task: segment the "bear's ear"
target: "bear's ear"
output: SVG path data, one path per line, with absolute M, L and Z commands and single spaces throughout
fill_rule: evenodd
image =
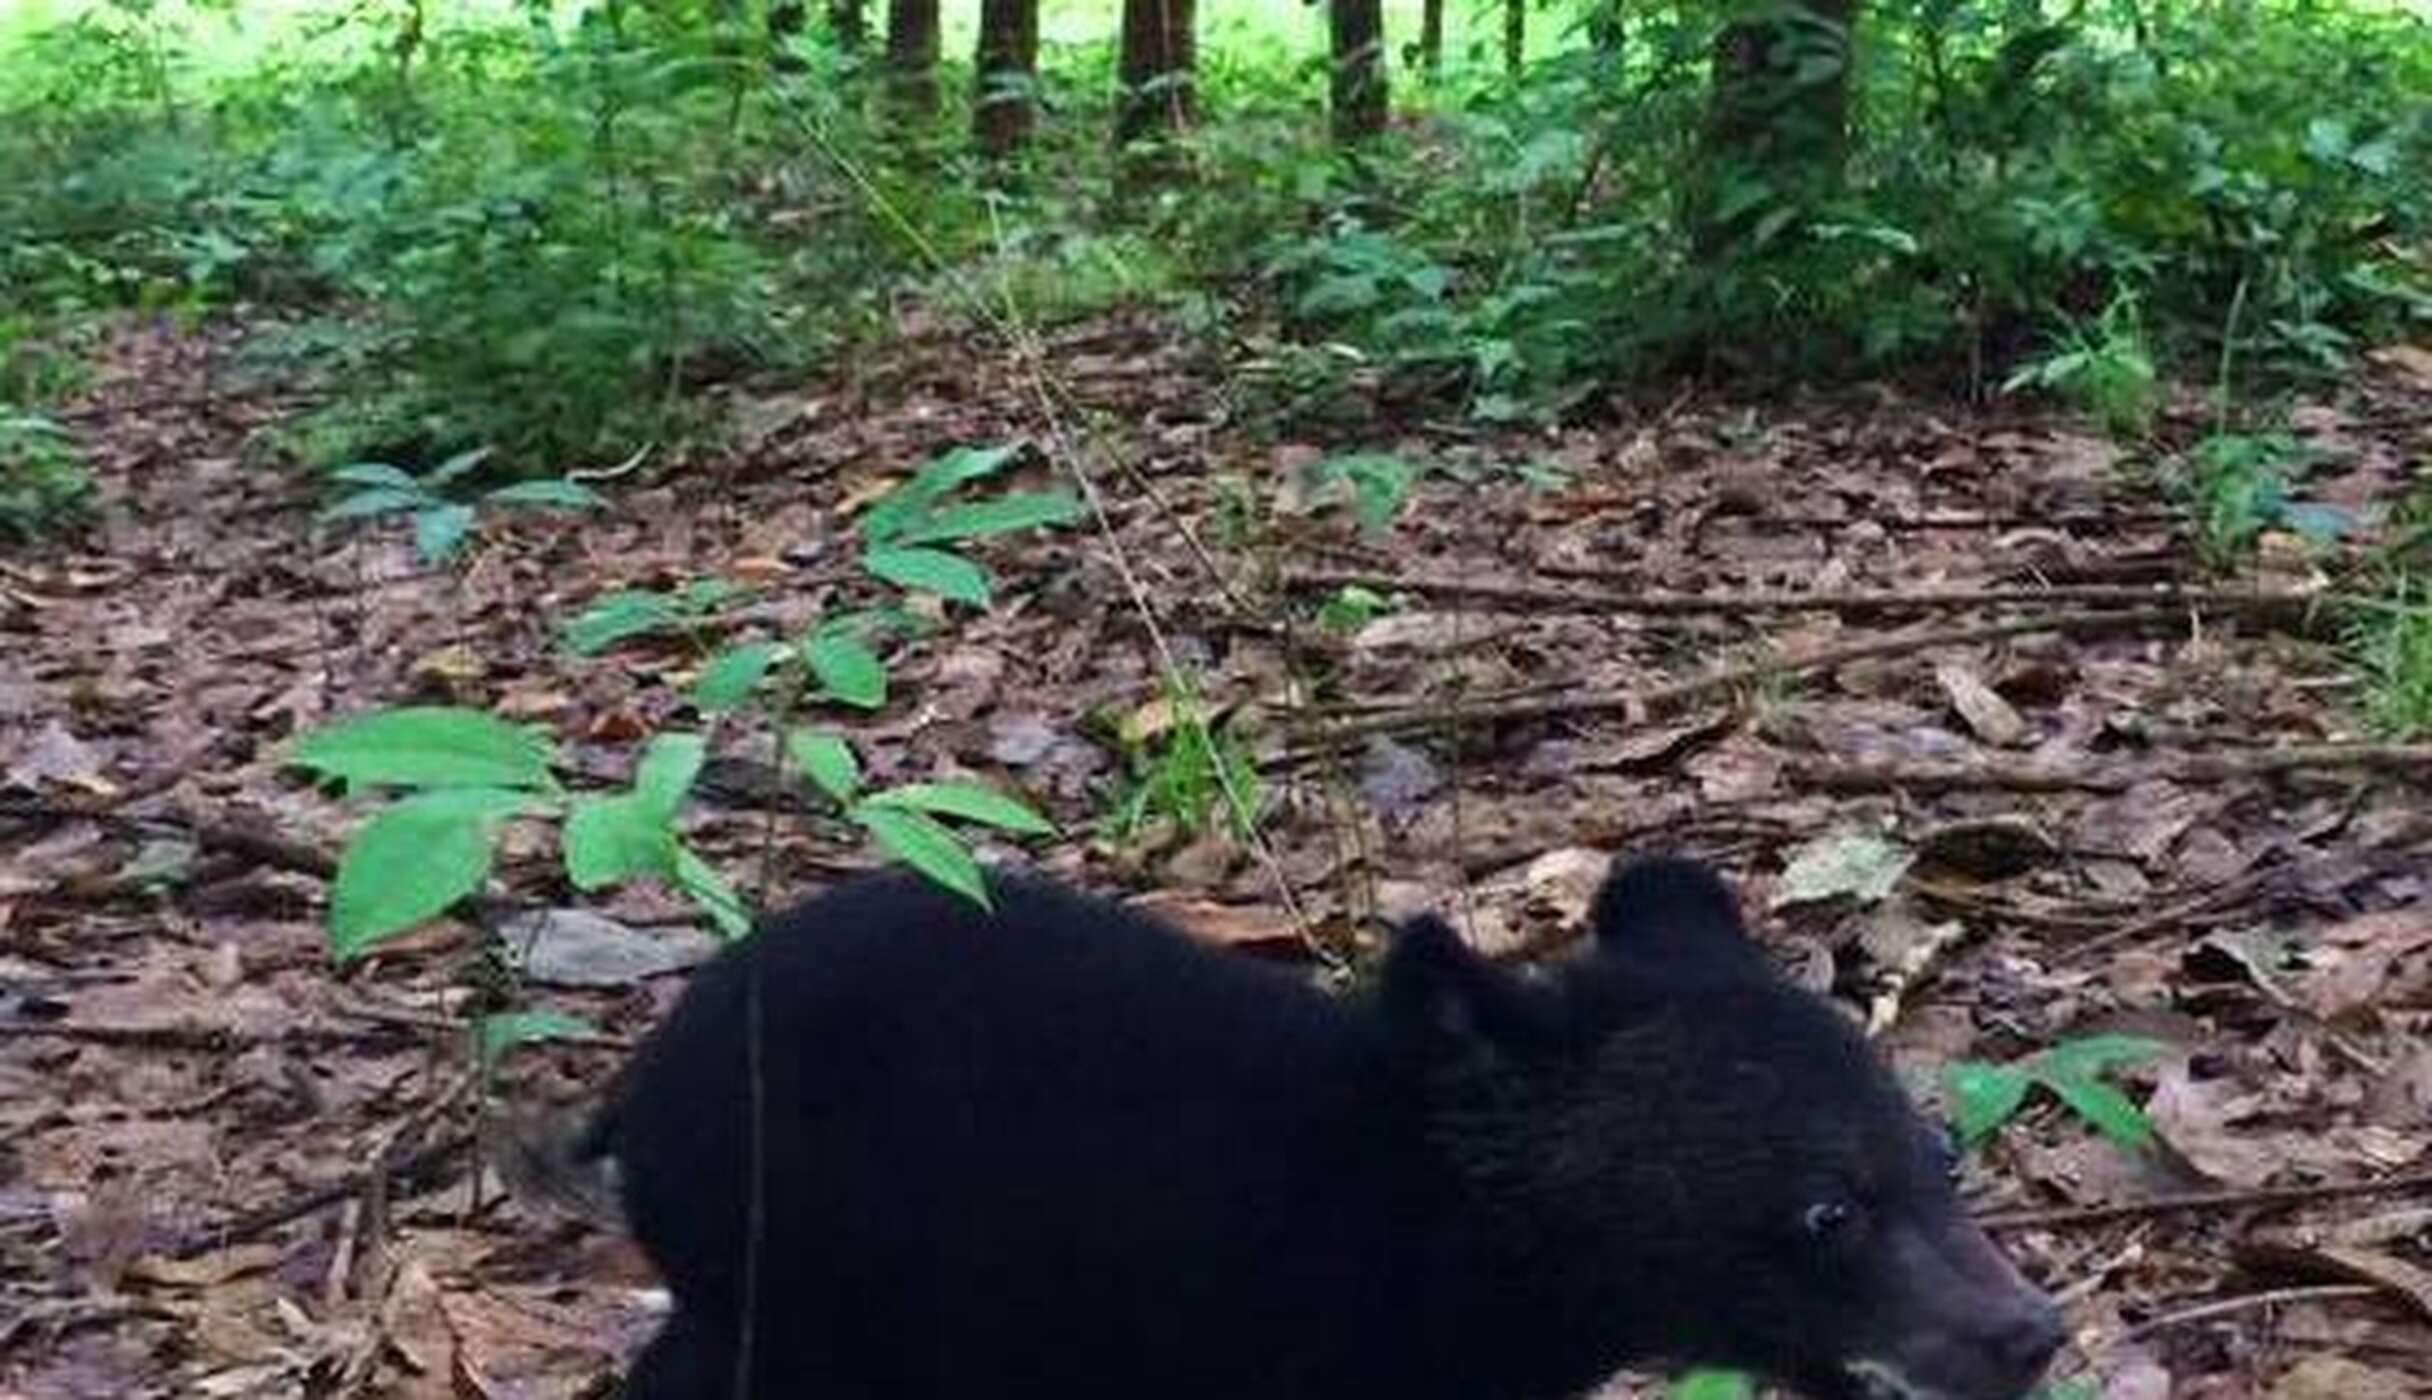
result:
M 1735 894 L 1709 866 L 1686 859 L 1659 856 L 1616 865 L 1594 900 L 1592 919 L 1598 953 L 1615 962 L 1669 972 L 1701 970 L 1713 973 L 1764 974 L 1769 966 L 1746 929 Z
M 1445 920 L 1429 913 L 1403 923 L 1384 962 L 1380 996 L 1387 1021 L 1405 1041 L 1439 1052 L 1522 1047 L 1544 1041 L 1552 1032 L 1546 996 L 1512 972 L 1492 964 L 1471 949 Z

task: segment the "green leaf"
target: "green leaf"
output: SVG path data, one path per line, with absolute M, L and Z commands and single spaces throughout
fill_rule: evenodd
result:
M 363 461 L 333 467 L 326 473 L 331 480 L 353 485 L 380 487 L 421 494 L 421 486 L 411 475 L 400 468 L 386 463 Z
M 861 537 L 875 546 L 892 542 L 900 529 L 927 514 L 931 506 L 957 486 L 995 474 L 1016 458 L 1019 443 L 988 448 L 956 448 L 928 464 L 869 508 L 860 521 Z
M 695 681 L 692 693 L 694 705 L 706 713 L 718 713 L 733 709 L 745 702 L 786 649 L 781 643 L 761 642 L 729 647 L 712 658 Z
M 290 754 L 291 761 L 357 785 L 386 785 L 429 788 L 492 787 L 557 790 L 548 770 L 553 754 L 549 740 L 482 711 L 448 707 L 407 707 L 375 712 L 323 728 L 298 740 Z
M 358 492 L 345 497 L 321 512 L 319 519 L 325 523 L 419 509 L 432 499 L 417 488 L 404 489 L 381 487 Z
M 811 637 L 805 651 L 810 669 L 830 697 L 866 709 L 876 709 L 885 702 L 887 677 L 883 663 L 867 645 L 849 633 L 825 628 Z
M 1964 1142 L 1974 1147 L 2017 1113 L 2034 1079 L 2019 1068 L 1965 1060 L 1945 1067 L 1944 1079 L 1952 1100 L 1953 1118 Z
M 983 501 L 947 507 L 905 527 L 887 543 L 904 546 L 944 541 L 956 541 L 1036 527 L 1063 525 L 1081 516 L 1081 503 L 1067 491 L 1014 492 Z
M 676 607 L 662 594 L 645 590 L 625 590 L 601 597 L 563 624 L 560 632 L 570 650 L 579 655 L 590 656 L 629 638 L 674 628 L 680 619 Z
M 566 1013 L 548 1010 L 530 1010 L 489 1014 L 480 1018 L 475 1027 L 480 1062 L 485 1067 L 495 1064 L 505 1052 L 517 1046 L 556 1038 L 589 1035 L 595 1030 L 589 1022 Z
M 680 843 L 674 843 L 673 882 L 707 913 L 722 935 L 731 941 L 747 936 L 752 930 L 751 912 L 730 884 L 695 853 Z
M 2115 1143 L 2134 1152 L 2152 1146 L 2156 1133 L 2142 1111 L 2117 1088 L 2093 1078 L 2043 1076 L 2041 1082 L 2070 1108 Z
M 476 513 L 471 505 L 446 503 L 418 512 L 413 519 L 418 554 L 426 564 L 444 561 L 456 552 L 473 524 Z
M 494 448 L 485 446 L 456 454 L 428 473 L 424 479 L 424 485 L 435 488 L 449 484 L 466 475 L 493 455 Z
M 1355 517 L 1364 529 L 1376 530 L 1389 523 L 1402 507 L 1414 485 L 1427 469 L 1423 465 L 1385 453 L 1359 453 L 1340 456 L 1319 462 L 1311 470 L 1311 478 L 1321 485 L 1344 479 L 1351 484 Z
M 952 831 L 920 811 L 864 801 L 850 810 L 852 818 L 871 832 L 882 847 L 931 880 L 987 909 L 991 907 L 983 875 L 975 859 Z
M 569 879 L 579 890 L 595 890 L 638 878 L 668 877 L 675 867 L 677 843 L 663 819 L 656 818 L 635 792 L 603 797 L 586 797 L 575 802 L 562 831 L 563 860 Z
M 1390 609 L 1390 601 L 1372 590 L 1356 585 L 1349 585 L 1340 589 L 1326 601 L 1317 614 L 1316 621 L 1321 628 L 1332 632 L 1345 633 L 1356 631 L 1374 618 Z
M 491 867 L 493 838 L 497 825 L 528 802 L 526 794 L 494 788 L 460 788 L 410 795 L 379 812 L 356 833 L 342 856 L 330 896 L 329 929 L 332 955 L 342 963 L 355 958 L 383 939 L 435 917 L 481 886 Z
M 518 483 L 487 492 L 483 498 L 487 502 L 500 505 L 555 507 L 574 509 L 605 509 L 609 502 L 600 494 L 578 483 L 561 479 Z
M 678 592 L 678 602 L 685 615 L 705 618 L 719 606 L 742 595 L 747 590 L 730 580 L 713 576 L 688 581 Z
M 1702 1368 L 1683 1373 L 1667 1386 L 1668 1400 L 1754 1400 L 1756 1393 L 1754 1382 L 1745 1374 L 1736 1371 Z
M 961 818 L 1027 834 L 1052 835 L 1056 828 L 1026 805 L 987 788 L 968 782 L 904 784 L 872 795 L 864 804 L 912 808 L 933 814 Z
M 652 736 L 636 769 L 634 793 L 644 813 L 663 825 L 671 820 L 697 776 L 705 758 L 705 741 L 701 735 L 672 731 Z
M 819 788 L 840 804 L 850 804 L 860 784 L 860 769 L 855 755 L 845 738 L 832 732 L 798 729 L 788 735 L 789 756 Z
M 991 597 L 988 575 L 977 563 L 951 552 L 924 548 L 899 548 L 872 551 L 864 555 L 863 568 L 876 576 L 905 588 L 922 589 L 978 607 L 987 607 Z

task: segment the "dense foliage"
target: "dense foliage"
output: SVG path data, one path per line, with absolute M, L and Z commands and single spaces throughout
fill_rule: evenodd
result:
M 1714 159 L 1709 64 L 1725 14 L 1716 6 L 1542 12 L 1516 75 L 1459 36 L 1500 22 L 1456 5 L 1450 61 L 1432 85 L 1397 74 L 1397 124 L 1351 150 L 1329 144 L 1307 18 L 1213 17 L 1205 27 L 1188 181 L 1142 189 L 1110 151 L 1112 6 L 1049 15 L 1037 137 L 1015 163 L 973 156 L 959 120 L 893 103 L 821 28 L 772 37 L 748 6 L 610 5 L 567 11 L 379 4 L 299 10 L 267 32 L 215 9 L 108 0 L 0 34 L 0 382 L 19 421 L 42 408 L 37 382 L 95 312 L 248 310 L 258 366 L 321 393 L 288 445 L 313 466 L 373 453 L 411 463 L 487 445 L 516 473 L 609 462 L 697 425 L 698 388 L 757 368 L 816 363 L 918 301 L 998 326 L 1159 299 L 1240 345 L 1276 412 L 1319 411 L 1351 383 L 1394 385 L 1493 419 L 1561 413 L 1601 390 L 1684 369 L 1818 376 L 1920 371 L 1977 390 L 2034 383 L 2078 394 L 2119 429 L 2139 426 L 2158 370 L 2279 374 L 2335 368 L 2358 344 L 2432 319 L 2432 26 L 2411 12 L 2352 2 L 2169 6 L 1886 0 L 1795 58 L 1790 85 L 1848 82 L 1846 149 L 1813 179 Z M 48 437 L 21 426 L 0 450 L 12 520 L 73 493 Z M 1738 230 L 1728 248 L 1700 246 L 1694 208 Z

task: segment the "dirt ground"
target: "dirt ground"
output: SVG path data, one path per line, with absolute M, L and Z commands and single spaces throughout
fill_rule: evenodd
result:
M 752 590 L 720 635 L 784 638 L 859 597 L 850 515 L 947 446 L 1032 441 L 1023 485 L 1092 484 L 1107 523 L 989 544 L 998 603 L 899 647 L 884 709 L 835 717 L 877 781 L 964 775 L 1023 794 L 1065 831 L 1025 857 L 1098 888 L 1148 896 L 1196 934 L 1270 957 L 1372 949 L 1376 914 L 1442 906 L 1490 950 L 1523 954 L 1560 940 L 1609 852 L 1671 846 L 1727 865 L 1785 964 L 1873 1019 L 1902 1071 L 1938 1097 L 1941 1068 L 2116 1031 L 2166 1047 L 2118 1078 L 2159 1136 L 2130 1152 L 2042 1095 L 1974 1158 L 1971 1197 L 2033 1274 L 2067 1299 L 2082 1395 L 2316 1399 L 2432 1395 L 2431 748 L 2366 744 L 2342 620 L 2307 601 L 2340 583 L 2432 451 L 2432 357 L 2393 357 L 2288 411 L 2313 463 L 2295 489 L 2356 528 L 2325 551 L 2273 534 L 2234 575 L 2204 574 L 2157 463 L 2207 425 L 2191 401 L 2149 452 L 2122 450 L 2066 416 L 1868 395 L 1751 405 L 1689 392 L 1559 433 L 1485 435 L 1388 404 L 1305 437 L 1264 431 L 1222 373 L 1152 321 L 1119 320 L 1053 337 L 1044 380 L 952 336 L 917 339 L 839 379 L 726 399 L 735 446 L 680 473 L 642 462 L 600 518 L 502 517 L 449 567 L 421 566 L 402 527 L 318 523 L 330 496 L 259 449 L 293 401 L 241 372 L 241 332 L 128 327 L 71 422 L 93 455 L 105 505 L 87 539 L 0 556 L 0 1397 L 596 1395 L 654 1320 L 648 1269 L 612 1234 L 504 1193 L 482 1162 L 479 1106 L 576 1104 L 668 1003 L 704 942 L 673 895 L 642 888 L 579 904 L 602 917 L 505 958 L 472 921 L 435 923 L 339 970 L 321 922 L 332 859 L 363 810 L 315 789 L 281 758 L 292 735 L 338 716 L 407 701 L 475 704 L 552 731 L 574 788 L 625 781 L 641 735 L 700 723 L 684 700 L 697 652 L 648 643 L 578 658 L 555 625 L 605 591 L 721 575 Z M 685 825 L 693 846 L 755 895 L 807 892 L 874 857 L 770 771 L 766 730 L 730 720 Z M 1170 731 L 1161 650 L 1261 761 L 1258 839 L 1103 826 L 1133 741 Z M 1307 469 L 1349 449 L 1432 465 L 1392 523 L 1368 530 Z M 574 1011 L 599 1031 L 474 1072 L 466 1018 L 505 1003 Z M 516 827 L 492 883 L 501 905 L 575 907 L 547 829 Z M 1401 604 L 1343 630 L 1313 622 L 1316 605 L 1353 584 Z

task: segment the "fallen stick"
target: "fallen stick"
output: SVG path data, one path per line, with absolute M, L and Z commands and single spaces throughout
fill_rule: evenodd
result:
M 1605 691 L 1477 705 L 1425 708 L 1368 716 L 1328 726 L 1314 743 L 1276 755 L 1260 765 L 1269 769 L 1294 766 L 1343 743 L 1375 736 L 1404 736 L 1460 726 L 1627 712 L 1660 713 L 1718 690 L 1727 690 L 1769 678 L 1828 671 L 1850 663 L 2043 632 L 2083 635 L 2184 625 L 2187 613 L 2179 607 L 2065 613 L 2010 619 L 1964 628 L 1898 635 L 1824 649 L 1801 657 L 1774 658 L 1725 668 L 1707 675 L 1644 690 Z
M 2302 611 L 2324 605 L 2324 595 L 2160 586 L 2104 585 L 2059 585 L 2039 588 L 1984 587 L 1913 590 L 1774 591 L 1683 593 L 1661 590 L 1595 590 L 1466 579 L 1408 577 L 1396 574 L 1334 569 L 1292 569 L 1282 574 L 1282 586 L 1299 593 L 1350 587 L 1500 603 L 1540 611 L 1637 613 L 1651 616 L 1732 615 L 1760 612 L 1815 611 L 1866 613 L 1902 610 L 2064 604 L 2082 607 L 2139 607 L 2162 603 L 2248 614 Z

